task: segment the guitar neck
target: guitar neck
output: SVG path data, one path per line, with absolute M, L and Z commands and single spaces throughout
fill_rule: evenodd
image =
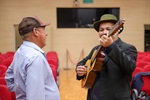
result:
M 99 55 L 102 48 L 102 46 L 100 45 L 97 50 L 95 54 L 91 59 L 91 63 L 93 63 L 93 62 L 98 55 Z

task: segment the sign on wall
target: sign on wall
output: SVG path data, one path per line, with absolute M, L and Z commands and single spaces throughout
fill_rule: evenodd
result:
M 83 3 L 93 3 L 93 0 L 83 0 Z

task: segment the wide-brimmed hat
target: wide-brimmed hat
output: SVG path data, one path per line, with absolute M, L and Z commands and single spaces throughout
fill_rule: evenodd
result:
M 24 17 L 20 23 L 19 22 L 18 30 L 20 35 L 22 36 L 32 31 L 34 28 L 43 27 L 50 25 L 50 23 L 44 23 L 36 16 L 32 16 L 34 17 Z
M 99 27 L 102 22 L 109 21 L 114 23 L 115 24 L 118 20 L 114 15 L 110 14 L 105 14 L 101 16 L 100 20 L 96 21 L 93 25 L 96 31 L 99 32 Z M 122 31 L 118 32 L 121 33 Z M 122 29 L 123 30 L 123 26 Z

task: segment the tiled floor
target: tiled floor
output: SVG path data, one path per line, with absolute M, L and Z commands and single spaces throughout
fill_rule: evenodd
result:
M 60 69 L 59 84 L 59 88 L 60 92 L 61 100 L 86 100 L 86 96 L 87 90 L 86 90 L 83 88 L 81 88 L 81 82 L 77 80 L 76 81 L 76 76 L 75 69 L 72 69 L 68 70 Z

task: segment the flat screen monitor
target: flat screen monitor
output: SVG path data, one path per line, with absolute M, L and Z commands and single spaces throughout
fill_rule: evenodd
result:
M 93 23 L 98 20 L 99 20 L 102 15 L 105 14 L 113 14 L 119 19 L 120 12 L 120 8 L 57 8 L 57 28 L 91 28 L 93 27 Z

